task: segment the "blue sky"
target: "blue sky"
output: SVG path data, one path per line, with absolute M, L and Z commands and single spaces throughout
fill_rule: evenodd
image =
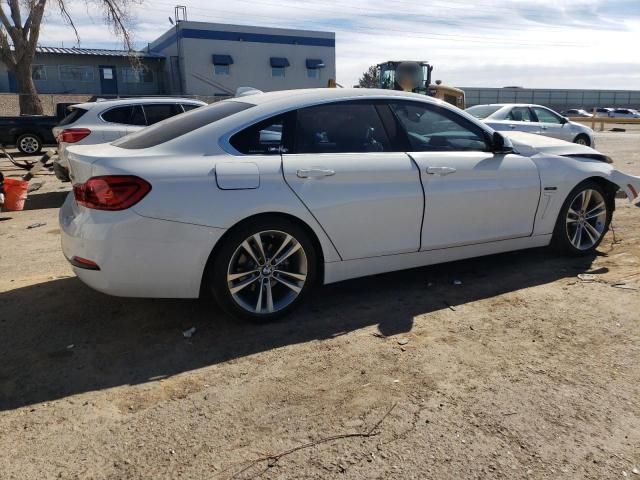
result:
M 337 81 L 345 85 L 352 85 L 369 65 L 392 59 L 428 60 L 435 66 L 434 77 L 459 86 L 495 86 L 518 85 L 528 87 L 640 89 L 640 0 L 390 0 L 316 0 L 302 1 L 280 0 L 181 0 L 187 6 L 189 20 L 336 31 Z M 174 2 L 167 0 L 146 0 L 130 9 L 136 44 L 141 47 L 170 27 L 168 17 L 173 15 Z M 103 23 L 99 13 L 91 13 L 82 1 L 70 1 L 72 14 L 79 28 L 82 47 L 122 47 Z M 51 3 L 40 44 L 50 46 L 74 46 L 75 38 Z

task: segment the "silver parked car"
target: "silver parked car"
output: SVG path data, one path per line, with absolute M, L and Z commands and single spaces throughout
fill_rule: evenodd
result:
M 610 117 L 619 118 L 640 118 L 640 112 L 634 109 L 626 108 L 617 108 L 608 114 Z
M 491 104 L 489 105 L 479 105 L 467 108 L 466 112 L 481 120 L 495 130 L 502 131 L 520 131 L 542 135 L 592 147 L 596 146 L 593 130 L 579 123 L 573 122 L 550 109 L 543 106 L 531 104 Z

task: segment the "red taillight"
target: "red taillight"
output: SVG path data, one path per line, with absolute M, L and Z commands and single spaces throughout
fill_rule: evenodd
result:
M 59 140 L 66 143 L 75 143 L 83 139 L 91 134 L 91 130 L 86 128 L 69 128 L 71 129 L 66 129 L 61 132 Z
M 95 270 L 97 271 L 101 269 L 96 263 L 91 260 L 82 257 L 74 256 L 68 261 L 73 265 L 79 268 L 90 270 Z
M 102 176 L 92 177 L 82 184 L 76 184 L 73 188 L 75 198 L 78 203 L 88 208 L 102 210 L 114 211 L 127 209 L 134 205 L 144 198 L 151 189 L 151 185 L 146 181 L 136 176 L 118 175 L 111 176 Z

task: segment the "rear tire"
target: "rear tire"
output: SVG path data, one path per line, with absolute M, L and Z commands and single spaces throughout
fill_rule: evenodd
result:
M 552 239 L 552 244 L 555 248 L 563 253 L 574 256 L 581 256 L 593 254 L 608 231 L 612 216 L 614 206 L 610 197 L 600 184 L 591 180 L 587 180 L 578 185 L 570 192 L 561 209 L 557 220 Z
M 265 217 L 250 221 L 234 229 L 222 240 L 223 244 L 217 253 L 209 270 L 208 287 L 219 305 L 233 317 L 262 323 L 274 320 L 285 316 L 298 306 L 315 283 L 317 274 L 317 253 L 305 230 L 287 218 Z
M 590 146 L 591 144 L 590 140 L 588 136 L 584 134 L 580 134 L 575 138 L 573 143 L 580 144 L 578 145 Z
M 27 133 L 19 136 L 16 141 L 16 146 L 19 151 L 24 154 L 29 155 L 34 155 L 38 154 L 41 150 L 43 145 L 41 140 L 36 134 Z

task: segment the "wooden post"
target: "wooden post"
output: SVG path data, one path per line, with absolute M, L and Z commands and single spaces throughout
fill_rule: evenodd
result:
M 596 107 L 593 107 L 592 112 L 592 116 L 591 129 L 595 131 L 595 125 L 596 111 Z

